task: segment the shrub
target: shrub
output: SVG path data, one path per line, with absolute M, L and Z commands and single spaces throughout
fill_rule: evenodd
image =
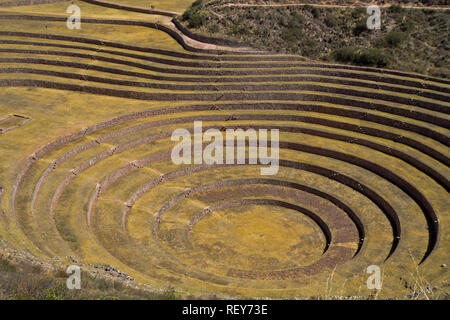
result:
M 435 67 L 440 68 L 444 67 L 446 64 L 445 60 L 440 60 L 435 62 L 434 63 Z
M 301 14 L 297 12 L 294 12 L 292 17 L 290 21 L 290 26 L 293 27 L 302 27 L 306 22 L 306 18 Z
M 237 23 L 233 24 L 232 28 L 231 29 L 231 34 L 236 35 L 244 35 L 249 33 L 250 31 L 250 30 L 246 24 L 242 22 L 241 23 Z
M 390 60 L 388 56 L 379 49 L 371 48 L 360 50 L 354 47 L 345 47 L 335 50 L 332 54 L 335 60 L 340 62 L 371 66 L 384 67 L 388 65 Z
M 320 9 L 317 7 L 312 7 L 311 11 L 312 15 L 314 18 L 318 18 L 320 15 Z
M 389 63 L 389 59 L 381 50 L 373 48 L 369 48 L 359 53 L 355 62 L 358 64 L 365 65 L 375 66 L 380 67 L 384 67 L 388 65 Z
M 362 33 L 367 30 L 367 20 L 365 18 L 361 18 L 363 19 L 360 19 L 353 30 L 354 35 L 358 36 Z
M 318 54 L 318 42 L 314 39 L 306 35 L 301 44 L 302 50 L 302 54 L 308 56 L 310 56 Z
M 44 297 L 42 297 L 46 300 L 64 300 L 65 295 L 65 291 L 66 291 L 62 283 L 58 283 L 44 290 Z
M 302 30 L 298 28 L 287 28 L 282 32 L 281 36 L 283 40 L 290 42 L 294 42 L 300 40 L 302 36 Z
M 96 288 L 102 291 L 106 291 L 110 289 L 111 285 L 109 281 L 103 278 L 98 278 L 100 279 L 95 279 L 94 284 Z
M 393 13 L 400 13 L 404 10 L 403 9 L 401 6 L 397 5 L 391 5 L 388 10 Z
M 171 287 L 164 291 L 162 295 L 165 300 L 176 300 L 176 296 L 175 289 Z
M 339 18 L 335 15 L 333 11 L 324 11 L 325 13 L 325 19 L 324 21 L 327 27 L 333 28 L 339 25 Z
M 202 0 L 197 0 L 183 13 L 182 17 L 182 21 L 188 21 L 188 27 L 193 28 L 197 28 L 201 26 L 206 23 L 206 18 L 200 11 L 202 4 Z
M 339 49 L 338 49 L 333 52 L 333 55 L 336 60 L 342 62 L 354 62 L 356 58 L 357 53 L 357 49 L 353 47 L 344 47 Z
M 220 30 L 219 26 L 217 25 L 219 24 L 213 24 L 215 25 L 211 25 L 208 27 L 208 31 L 212 33 L 218 33 Z
M 285 18 L 287 17 L 281 16 L 279 19 L 279 25 L 283 27 L 288 27 L 289 25 L 289 21 Z
M 362 7 L 356 7 L 352 12 L 352 16 L 353 18 L 357 18 L 361 16 L 366 14 L 366 8 Z
M 406 38 L 406 34 L 404 32 L 398 31 L 392 31 L 385 36 L 385 40 L 386 44 L 392 47 L 396 47 L 400 45 Z
M 408 18 L 400 24 L 400 30 L 404 32 L 411 32 L 414 28 L 415 24 L 413 20 L 409 18 Z
M 306 21 L 305 17 L 297 12 L 294 12 L 293 16 L 291 18 L 287 24 L 286 28 L 282 31 L 281 37 L 286 41 L 293 42 L 300 40 L 302 38 L 303 34 L 302 30 L 304 25 Z
M 192 14 L 189 19 L 188 26 L 190 28 L 197 28 L 202 26 L 206 21 L 206 17 L 202 14 L 197 12 L 193 14 Z

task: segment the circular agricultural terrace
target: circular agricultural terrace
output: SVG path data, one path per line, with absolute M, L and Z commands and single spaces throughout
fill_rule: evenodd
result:
M 71 256 L 82 262 L 113 264 L 140 281 L 159 287 L 170 285 L 181 291 L 215 293 L 225 296 L 281 296 L 324 295 L 333 276 L 349 283 L 342 288 L 342 295 L 356 295 L 365 284 L 364 275 L 367 267 L 374 264 L 384 267 L 389 294 L 400 292 L 396 284 L 387 283 L 411 266 L 431 277 L 439 277 L 439 266 L 446 260 L 449 174 L 449 81 L 389 70 L 317 63 L 298 57 L 233 50 L 191 48 L 177 33 L 149 23 L 144 25 L 128 21 L 131 26 L 162 30 L 177 40 L 186 50 L 171 51 L 57 33 L 24 32 L 1 28 L 1 73 L 0 86 L 9 88 L 30 87 L 86 93 L 86 97 L 109 96 L 118 100 L 161 101 L 161 107 L 120 115 L 79 130 L 73 130 L 38 147 L 21 163 L 14 180 L 7 190 L 9 220 L 43 256 L 64 258 Z M 259 165 L 174 165 L 171 159 L 171 133 L 178 128 L 193 130 L 193 121 L 202 121 L 204 128 L 280 129 L 280 169 L 275 176 L 261 176 Z M 2 15 L 3 20 L 61 23 L 57 17 L 22 15 Z M 88 19 L 87 24 L 123 25 L 124 21 Z M 90 74 L 79 73 L 87 68 Z

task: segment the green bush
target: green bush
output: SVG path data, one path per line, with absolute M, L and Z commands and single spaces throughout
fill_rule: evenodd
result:
M 294 12 L 291 18 L 288 22 L 286 27 L 285 28 L 282 32 L 281 37 L 286 41 L 291 42 L 295 42 L 301 40 L 303 36 L 303 32 L 302 32 L 304 24 L 305 24 L 306 20 L 304 16 L 296 12 Z
M 389 60 L 388 56 L 384 54 L 381 50 L 373 48 L 369 48 L 359 53 L 355 62 L 358 64 L 372 66 L 380 67 L 384 67 L 388 65 L 389 64 Z
M 294 12 L 292 17 L 290 21 L 290 26 L 293 27 L 302 27 L 306 22 L 306 18 L 301 14 L 297 12 Z
M 196 28 L 200 27 L 205 24 L 206 20 L 206 17 L 200 13 L 196 12 L 197 13 L 192 14 L 189 19 L 188 26 L 190 28 Z
M 287 27 L 289 26 L 289 22 L 286 18 L 286 17 L 283 16 L 279 18 L 279 25 L 283 27 Z
M 391 12 L 394 13 L 399 13 L 403 12 L 404 9 L 401 6 L 397 5 L 392 5 L 387 9 Z
M 336 27 L 338 25 L 338 21 L 336 17 L 332 15 L 327 15 L 327 17 L 325 19 L 325 23 L 327 27 L 332 28 Z
M 357 18 L 361 16 L 366 14 L 366 8 L 364 7 L 356 7 L 352 12 L 352 16 L 353 18 Z
M 314 39 L 308 36 L 305 36 L 300 46 L 302 49 L 302 53 L 303 55 L 310 56 L 318 54 L 318 42 Z
M 404 32 L 410 32 L 414 29 L 415 23 L 412 19 L 408 18 L 400 24 L 400 30 Z
M 219 33 L 220 29 L 218 25 L 216 24 L 212 25 L 211 24 L 208 28 L 208 31 L 212 33 Z
M 162 295 L 164 300 L 176 300 L 176 293 L 174 289 L 174 288 L 171 287 L 164 291 Z
M 354 47 L 344 47 L 334 51 L 332 55 L 336 61 L 347 63 L 351 63 L 361 65 L 371 66 L 384 67 L 388 65 L 390 60 L 388 56 L 384 52 L 380 50 L 375 48 L 371 48 L 360 50 Z
M 318 18 L 320 15 L 320 9 L 317 7 L 312 7 L 311 12 L 314 18 Z
M 202 4 L 202 0 L 197 0 L 183 13 L 182 18 L 183 21 L 188 21 L 188 27 L 193 28 L 197 28 L 201 26 L 206 23 L 206 18 L 200 11 Z
M 385 36 L 385 41 L 388 46 L 393 47 L 397 47 L 406 39 L 406 35 L 404 32 L 398 31 L 392 31 Z
M 44 295 L 43 299 L 48 300 L 64 300 L 65 294 L 66 294 L 64 286 L 62 283 L 56 283 L 56 284 L 46 289 L 44 289 Z
M 333 52 L 333 55 L 336 60 L 342 62 L 354 62 L 356 59 L 357 53 L 357 49 L 353 47 L 344 47 L 339 49 L 338 49 Z
M 285 41 L 294 42 L 300 40 L 302 36 L 302 30 L 298 28 L 287 28 L 282 32 L 281 36 Z
M 248 34 L 250 33 L 250 29 L 248 27 L 245 23 L 246 22 L 236 22 L 238 23 L 234 23 L 231 29 L 231 34 L 234 35 L 243 35 Z
M 367 30 L 367 19 L 363 18 L 361 19 L 360 19 L 353 30 L 354 35 L 358 36 L 362 33 Z

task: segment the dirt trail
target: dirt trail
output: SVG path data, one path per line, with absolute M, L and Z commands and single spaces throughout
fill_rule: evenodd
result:
M 206 7 L 214 8 L 227 7 L 277 7 L 300 6 L 308 6 L 330 8 L 334 8 L 339 7 L 344 8 L 348 7 L 352 8 L 369 6 L 372 5 L 376 5 L 383 8 L 392 6 L 389 4 L 358 4 L 350 5 L 328 4 L 301 3 L 272 4 L 255 4 L 233 3 L 228 3 L 224 4 L 220 4 L 206 5 Z M 411 9 L 425 9 L 442 10 L 446 10 L 450 9 L 450 6 L 408 6 L 402 5 L 402 8 Z

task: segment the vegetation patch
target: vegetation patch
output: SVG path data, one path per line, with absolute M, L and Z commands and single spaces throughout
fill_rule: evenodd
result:
M 136 287 L 127 286 L 123 281 L 116 280 L 105 276 L 93 275 L 89 272 L 82 271 L 82 285 L 81 289 L 69 290 L 66 285 L 66 281 L 69 275 L 63 269 L 51 271 L 31 264 L 25 261 L 17 261 L 13 264 L 4 257 L 0 257 L 0 300 L 87 300 L 162 300 L 172 300 L 178 298 L 172 287 L 158 292 L 154 292 Z
M 290 53 L 299 54 L 312 59 L 330 62 L 336 61 L 361 65 L 384 67 L 448 78 L 450 74 L 448 62 L 449 58 L 449 45 L 448 30 L 450 26 L 449 10 L 404 8 L 397 4 L 381 8 L 381 30 L 371 30 L 367 28 L 367 15 L 365 7 L 334 7 L 330 6 L 320 7 L 312 5 L 294 6 L 270 6 L 270 4 L 277 5 L 277 1 L 260 1 L 261 6 L 239 6 L 240 1 L 223 1 L 198 0 L 184 13 L 181 21 L 194 32 L 244 43 L 257 48 L 282 53 Z M 430 4 L 440 4 L 439 0 Z M 407 2 L 410 6 L 415 3 Z M 429 1 L 422 2 L 429 5 Z

